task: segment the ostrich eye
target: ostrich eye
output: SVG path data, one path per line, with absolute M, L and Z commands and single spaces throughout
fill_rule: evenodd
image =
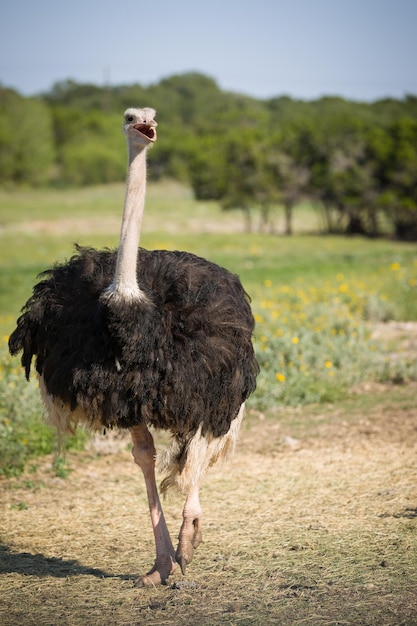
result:
M 132 115 L 128 115 L 126 118 L 127 121 L 129 122 L 133 122 L 134 120 L 134 116 Z

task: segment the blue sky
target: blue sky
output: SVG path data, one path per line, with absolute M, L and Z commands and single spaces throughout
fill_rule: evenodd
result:
M 113 85 L 137 82 L 146 85 L 157 82 L 164 77 L 189 71 L 197 71 L 214 78 L 221 88 L 263 98 L 286 94 L 296 98 L 313 99 L 326 95 L 337 95 L 356 100 L 373 100 L 385 97 L 402 97 L 407 93 L 417 94 L 417 0 L 245 0 L 156 0 L 152 2 L 96 0 L 34 0 L 3 0 L 0 9 L 0 84 L 14 88 L 26 96 L 48 90 L 55 82 L 69 78 L 82 82 Z

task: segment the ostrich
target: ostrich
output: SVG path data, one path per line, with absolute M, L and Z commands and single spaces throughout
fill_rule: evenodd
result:
M 29 381 L 32 358 L 35 357 L 40 390 L 50 420 L 62 432 L 73 432 L 79 422 L 97 430 L 112 428 L 129 429 L 133 444 L 132 453 L 144 476 L 155 543 L 156 556 L 152 569 L 135 581 L 136 587 L 163 584 L 179 565 L 183 574 L 202 538 L 202 511 L 199 500 L 199 487 L 206 470 L 218 460 L 225 459 L 234 448 L 243 414 L 245 401 L 254 389 L 258 369 L 252 345 L 253 318 L 247 296 L 237 276 L 213 263 L 187 252 L 141 249 L 139 242 L 145 199 L 147 148 L 157 140 L 155 110 L 151 108 L 130 108 L 125 111 L 123 129 L 128 145 L 128 173 L 119 248 L 115 251 L 76 247 L 76 252 L 69 261 L 57 265 L 41 274 L 9 340 L 11 355 L 23 352 L 21 361 Z M 155 478 L 156 451 L 149 427 L 167 430 L 172 434 L 171 443 L 158 456 L 159 469 L 165 476 L 161 484 L 162 492 L 174 485 L 185 495 L 182 522 L 175 551 L 164 517 Z

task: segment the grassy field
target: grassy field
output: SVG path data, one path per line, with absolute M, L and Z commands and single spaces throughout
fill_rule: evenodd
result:
M 188 190 L 174 183 L 150 185 L 142 245 L 187 250 L 207 257 L 239 274 L 251 297 L 257 325 L 255 343 L 262 370 L 257 391 L 251 400 L 237 455 L 229 468 L 215 470 L 205 483 L 202 498 L 205 515 L 205 539 L 184 581 L 178 574 L 170 587 L 141 591 L 132 588 L 132 579 L 153 562 L 153 548 L 143 483 L 130 457 L 127 438 L 99 438 L 88 444 L 83 436 L 70 442 L 65 464 L 51 453 L 56 445 L 53 434 L 42 422 L 36 383 L 26 384 L 17 360 L 8 357 L 6 342 L 20 308 L 29 295 L 37 273 L 72 254 L 73 245 L 116 246 L 124 187 L 115 186 L 73 191 L 0 192 L 0 497 L 1 503 L 0 624 L 128 625 L 191 624 L 243 626 L 271 624 L 364 624 L 417 625 L 416 453 L 417 415 L 415 400 L 417 373 L 417 248 L 392 241 L 319 236 L 320 218 L 306 205 L 295 212 L 295 237 L 244 234 L 239 213 L 222 213 L 215 203 L 195 203 Z M 181 502 L 172 494 L 165 505 L 173 537 L 179 529 Z
M 383 240 L 370 241 L 359 238 L 319 237 L 320 218 L 310 207 L 302 206 L 294 211 L 294 224 L 297 235 L 291 238 L 243 233 L 243 217 L 237 212 L 222 212 L 215 202 L 194 202 L 189 190 L 173 182 L 149 186 L 148 201 L 141 244 L 149 248 L 186 249 L 211 259 L 238 273 L 247 289 L 254 299 L 262 299 L 267 285 L 296 285 L 303 282 L 320 286 L 325 281 L 335 282 L 340 275 L 347 279 L 366 278 L 377 281 L 379 288 L 383 282 L 389 298 L 397 308 L 396 315 L 410 317 L 416 316 L 416 310 L 404 311 L 405 302 L 395 302 L 400 293 L 407 299 L 408 290 L 399 291 L 397 278 L 402 276 L 402 272 L 392 273 L 392 266 L 409 272 L 415 269 L 416 245 Z M 61 261 L 73 254 L 73 244 L 113 247 L 117 245 L 123 193 L 122 184 L 69 191 L 38 191 L 0 192 L 0 322 L 6 329 L 12 327 L 12 321 L 3 319 L 9 316 L 13 319 L 30 293 L 37 274 L 56 261 Z

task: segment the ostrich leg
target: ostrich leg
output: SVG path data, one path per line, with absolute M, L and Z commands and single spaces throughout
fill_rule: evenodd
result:
M 176 559 L 180 566 L 183 574 L 185 574 L 186 567 L 192 560 L 194 551 L 198 546 L 202 539 L 201 521 L 202 511 L 199 500 L 199 486 L 197 485 L 191 488 L 185 503 L 183 511 L 183 523 L 178 537 L 179 541 L 176 553 Z
M 153 568 L 144 576 L 138 578 L 135 582 L 135 586 L 150 586 L 160 584 L 165 584 L 167 579 L 176 567 L 175 552 L 164 517 L 157 489 L 155 477 L 155 449 L 152 436 L 145 425 L 131 427 L 131 434 L 133 444 L 132 453 L 135 461 L 140 467 L 144 476 L 147 493 L 152 526 L 155 540 L 156 556 Z

